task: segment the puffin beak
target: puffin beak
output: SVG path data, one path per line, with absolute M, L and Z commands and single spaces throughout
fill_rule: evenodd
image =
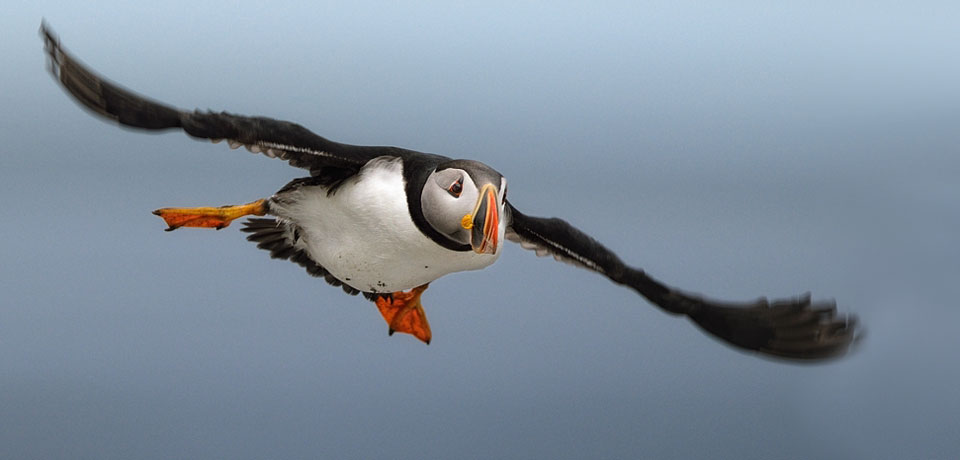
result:
M 464 216 L 463 226 L 471 230 L 471 245 L 474 251 L 479 254 L 495 254 L 499 245 L 499 223 L 500 219 L 496 188 L 491 184 L 486 184 L 481 189 L 478 201 L 471 216 Z

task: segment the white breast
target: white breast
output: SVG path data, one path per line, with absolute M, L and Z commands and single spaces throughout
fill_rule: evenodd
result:
M 340 281 L 358 290 L 369 292 L 394 292 L 409 289 L 432 281 L 449 273 L 483 268 L 493 263 L 500 254 L 477 254 L 472 251 L 455 251 L 442 247 L 421 233 L 410 218 L 402 173 L 402 162 L 399 158 L 381 157 L 365 165 L 358 174 L 342 184 L 331 197 L 323 186 L 306 186 L 283 194 L 283 199 L 271 202 L 271 212 L 282 220 L 295 224 L 301 229 L 300 239 L 296 244 Z M 500 241 L 504 240 L 505 220 L 501 218 Z

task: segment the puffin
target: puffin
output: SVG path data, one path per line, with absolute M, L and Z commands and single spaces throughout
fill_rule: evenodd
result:
M 168 232 L 182 227 L 223 229 L 239 218 L 249 216 L 242 224 L 248 239 L 275 258 L 289 260 L 303 267 L 307 272 L 352 295 L 361 294 L 375 304 L 388 326 L 388 334 L 407 333 L 428 344 L 433 336 L 420 298 L 429 284 L 449 273 L 482 269 L 497 261 L 507 240 L 545 256 L 600 274 L 615 283 L 634 290 L 667 314 L 686 317 L 706 333 L 737 349 L 776 359 L 809 362 L 844 356 L 862 335 L 854 315 L 839 313 L 834 300 L 811 301 L 810 293 L 771 301 L 764 298 L 740 302 L 718 301 L 696 293 L 674 288 L 623 262 L 613 251 L 564 220 L 531 216 L 520 211 L 507 197 L 507 178 L 485 163 L 396 147 L 350 145 L 329 140 L 295 123 L 259 116 L 246 116 L 225 112 L 182 110 L 143 96 L 103 78 L 67 52 L 45 21 L 40 30 L 51 75 L 70 96 L 94 114 L 123 126 L 149 131 L 181 130 L 189 136 L 283 160 L 310 173 L 289 182 L 271 196 L 243 204 L 211 207 L 169 207 L 153 211 L 166 222 Z

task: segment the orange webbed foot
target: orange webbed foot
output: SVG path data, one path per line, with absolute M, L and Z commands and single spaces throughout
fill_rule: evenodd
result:
M 381 296 L 376 299 L 375 303 L 389 327 L 389 334 L 396 332 L 409 333 L 429 345 L 432 336 L 429 324 L 420 300 L 421 294 L 427 289 L 428 284 L 417 287 L 408 292 L 396 292 L 389 296 Z
M 153 214 L 162 217 L 168 226 L 167 231 L 171 231 L 181 227 L 208 228 L 222 229 L 228 226 L 234 219 L 248 215 L 254 215 L 261 216 L 266 214 L 265 200 L 262 199 L 242 205 L 214 207 L 174 208 L 164 208 L 153 211 Z

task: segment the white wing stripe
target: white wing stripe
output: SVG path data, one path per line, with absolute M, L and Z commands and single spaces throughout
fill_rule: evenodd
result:
M 514 237 L 518 239 L 522 248 L 534 250 L 537 256 L 541 257 L 551 255 L 558 261 L 570 263 L 594 270 L 605 275 L 605 271 L 598 265 L 592 261 L 575 253 L 563 246 L 527 228 L 526 231 L 550 245 L 550 248 L 542 246 L 536 242 L 524 240 L 515 232 L 511 235 L 507 235 L 507 238 L 513 240 Z M 562 252 L 563 254 L 557 253 Z
M 332 154 L 325 151 L 320 151 L 308 148 L 265 141 L 258 141 L 254 144 L 246 144 L 236 140 L 230 139 L 226 139 L 228 144 L 231 149 L 237 149 L 242 146 L 251 153 L 257 154 L 259 153 L 271 158 L 285 158 L 284 152 L 299 153 L 304 153 L 333 159 L 348 163 L 356 164 L 356 161 L 348 158 Z M 225 139 L 211 139 L 212 143 L 217 144 Z

